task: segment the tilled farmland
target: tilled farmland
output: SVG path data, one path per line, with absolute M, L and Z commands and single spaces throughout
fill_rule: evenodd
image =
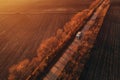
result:
M 6 14 L 0 14 L 0 69 L 0 80 L 35 80 L 42 80 L 42 78 L 49 80 L 53 79 L 56 80 L 58 77 L 58 80 L 67 80 L 67 79 L 71 80 L 75 79 L 76 80 L 80 77 L 80 80 L 119 80 L 120 78 L 119 76 L 120 72 L 119 68 L 120 62 L 119 56 L 120 46 L 119 42 L 120 40 L 119 34 L 120 18 L 119 13 L 120 15 L 119 1 L 111 1 L 112 4 L 105 18 L 104 23 L 99 33 L 94 47 L 92 48 L 95 39 L 99 30 L 98 27 L 100 27 L 100 23 L 102 22 L 103 15 L 105 10 L 103 8 L 107 5 L 100 5 L 100 8 L 98 8 L 98 12 L 102 12 L 97 18 L 95 13 L 91 20 L 95 20 L 95 24 L 90 24 L 83 30 L 88 30 L 85 34 L 83 39 L 83 43 L 82 41 L 80 45 L 78 48 L 78 41 L 74 41 L 73 39 L 68 39 L 73 35 L 69 36 L 73 33 L 76 34 L 74 28 L 78 27 L 80 20 L 84 25 L 84 21 L 88 20 L 86 16 L 90 16 L 91 11 L 92 11 L 87 9 L 82 12 L 79 12 L 76 17 L 76 14 L 72 19 L 71 17 L 78 12 L 74 11 L 67 12 L 60 8 L 55 9 L 55 12 L 51 9 L 47 11 L 38 13 L 26 13 Z M 71 30 L 71 33 L 70 33 L 67 40 L 66 36 L 66 33 L 64 33 L 66 31 L 70 32 L 69 29 Z M 70 49 L 66 51 L 66 55 L 61 53 L 64 52 L 63 47 Z M 74 44 L 74 46 L 70 46 L 71 41 L 73 40 Z M 54 54 L 57 50 L 59 51 L 59 54 Z M 66 71 L 71 77 L 65 75 Z M 71 59 L 70 54 L 70 53 L 75 55 L 71 55 L 73 59 Z M 58 63 L 56 66 L 52 66 L 57 62 Z M 103 0 L 103 4 L 107 3 L 107 2 Z M 96 26 L 99 25 L 97 28 L 92 27 L 92 26 Z M 81 29 L 85 28 L 80 25 Z M 65 43 L 66 42 L 66 45 L 60 45 L 64 43 Z M 88 61 L 86 65 L 85 65 L 86 61 L 87 59 Z M 93 10 L 93 12 L 97 11 L 95 7 L 95 11 Z M 83 36 L 83 31 L 81 31 L 81 32 Z M 56 48 L 61 48 L 60 50 Z M 90 13 L 86 13 L 90 11 Z M 91 29 L 90 27 L 89 25 L 91 25 Z M 68 43 L 66 41 L 69 40 Z M 83 46 L 83 48 L 81 47 L 80 46 Z M 95 4 L 92 5 L 95 6 Z M 65 69 L 62 68 L 65 67 Z M 86 49 L 89 48 L 91 49 Z M 90 60 L 89 58 L 90 55 Z M 80 62 L 81 64 L 78 63 Z
M 49 13 L 51 14 L 43 13 L 39 14 L 32 14 L 28 15 L 24 14 L 1 14 L 0 17 L 0 56 L 0 80 L 6 80 L 8 75 L 9 69 L 10 67 L 27 58 L 30 59 L 37 55 L 37 50 L 41 42 L 46 39 L 50 37 L 51 36 L 53 36 L 58 28 L 62 28 L 65 23 L 70 19 L 73 14 L 63 14 Z
M 65 24 L 70 21 L 74 14 L 78 13 L 77 12 L 82 10 L 88 8 L 88 7 L 92 1 L 87 1 L 89 2 L 83 1 L 85 2 L 79 4 L 82 4 L 79 6 L 69 4 L 69 6 L 64 5 L 65 8 L 62 8 L 62 11 L 60 6 L 59 5 L 57 9 L 55 6 L 55 10 L 54 12 L 54 8 L 48 7 L 48 9 L 46 9 L 46 5 L 45 8 L 46 10 L 44 12 L 40 11 L 39 10 L 40 7 L 37 3 L 37 7 L 33 7 L 34 5 L 30 7 L 29 5 L 26 10 L 24 7 L 22 7 L 20 8 L 22 12 L 19 12 L 19 8 L 15 13 L 13 12 L 8 13 L 6 12 L 0 12 L 0 80 L 5 80 L 9 79 L 9 75 L 11 75 L 11 73 L 14 73 L 21 76 L 18 76 L 23 78 L 21 79 L 17 77 L 16 79 L 19 80 L 23 80 L 28 76 L 31 74 L 29 70 L 28 68 L 25 73 L 27 74 L 22 74 L 20 70 L 22 69 L 24 65 L 30 61 L 35 57 L 37 56 L 38 50 L 40 46 L 45 40 L 50 38 L 50 37 L 55 35 L 57 30 L 60 29 L 62 29 Z M 14 67 L 15 69 L 17 65 L 17 69 L 20 73 L 16 73 L 14 70 Z M 32 12 L 31 8 L 37 12 Z M 70 9 L 67 13 L 67 8 L 69 9 L 70 6 Z M 78 8 L 72 9 L 76 6 Z M 14 77 L 13 75 L 11 80 L 15 80 L 12 78 Z M 20 63 L 21 63 L 19 66 L 18 65 Z M 44 9 L 43 6 L 42 8 Z M 26 67 L 29 68 L 28 66 Z M 49 11 L 50 10 L 52 11 Z M 72 10 L 74 11 L 71 11 Z
M 108 12 L 106 16 L 102 27 L 97 38 L 95 45 L 91 52 L 92 55 L 91 56 L 81 76 L 80 80 L 120 80 L 120 52 L 119 54 L 120 50 L 120 34 L 119 36 L 120 32 L 120 6 L 118 5 L 120 2 L 120 1 L 117 0 L 111 1 L 111 6 L 109 11 Z

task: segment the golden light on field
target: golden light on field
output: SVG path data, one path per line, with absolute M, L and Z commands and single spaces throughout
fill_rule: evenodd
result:
M 42 1 L 40 0 L 0 0 L 0 12 L 8 11 L 12 11 L 14 8 L 14 10 L 22 7 L 22 6 L 26 6 L 28 4 L 34 3 L 38 1 Z
M 26 3 L 38 1 L 39 0 L 0 0 L 0 5 L 17 5 Z
M 86 4 L 86 0 L 82 1 L 84 0 L 75 0 L 77 1 L 69 0 L 0 0 L 0 14 L 9 14 L 24 13 L 29 13 L 33 14 L 34 12 L 34 14 L 38 13 L 36 14 L 43 12 L 66 12 L 64 11 L 69 12 L 69 11 L 71 12 L 75 12 L 73 11 L 78 10 L 80 9 L 79 7 L 83 5 L 86 5 L 90 3 L 91 2 L 87 0 L 87 2 Z

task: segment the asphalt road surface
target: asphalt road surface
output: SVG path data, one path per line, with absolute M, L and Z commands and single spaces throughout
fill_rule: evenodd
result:
M 91 56 L 81 76 L 80 80 L 120 80 L 120 4 L 119 6 L 120 1 L 116 0 L 111 0 L 111 6 L 108 12 L 106 17 L 105 18 L 103 25 L 97 38 L 96 43 L 94 47 L 91 52 L 92 55 Z

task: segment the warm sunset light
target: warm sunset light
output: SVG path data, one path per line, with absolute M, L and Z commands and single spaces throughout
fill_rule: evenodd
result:
M 60 1 L 56 0 L 0 0 L 0 13 L 14 13 L 18 12 L 27 13 L 32 13 L 47 12 L 60 12 L 65 11 L 63 12 L 68 11 L 74 11 L 79 10 L 88 6 L 83 6 L 82 8 L 78 8 L 83 5 L 87 5 L 90 4 L 91 1 L 87 1 L 87 4 L 86 1 L 77 0 L 73 2 L 72 0 L 64 0 L 66 1 L 58 0 Z
M 120 80 L 120 4 L 120 0 L 0 0 L 0 80 Z
M 22 4 L 29 1 L 25 0 L 0 0 L 0 6 L 3 6 L 14 5 Z
M 0 0 L 0 4 L 4 5 L 8 5 L 17 4 L 15 5 L 19 4 L 32 2 L 41 1 L 43 0 Z
M 28 5 L 35 4 L 39 1 L 40 2 L 43 0 L 0 0 L 0 13 L 4 13 L 17 12 L 24 11 L 27 7 Z M 25 8 L 25 6 L 26 6 L 26 7 Z

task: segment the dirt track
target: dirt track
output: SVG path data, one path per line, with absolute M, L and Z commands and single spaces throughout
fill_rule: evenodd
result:
M 120 50 L 120 34 L 119 36 L 120 32 L 119 33 L 120 29 L 120 6 L 118 5 L 120 2 L 120 1 L 114 0 L 114 1 L 112 0 L 110 10 L 108 12 L 102 27 L 96 41 L 96 43 L 94 47 L 91 52 L 92 55 L 91 56 L 81 76 L 80 80 L 120 80 L 120 52 L 119 54 Z

